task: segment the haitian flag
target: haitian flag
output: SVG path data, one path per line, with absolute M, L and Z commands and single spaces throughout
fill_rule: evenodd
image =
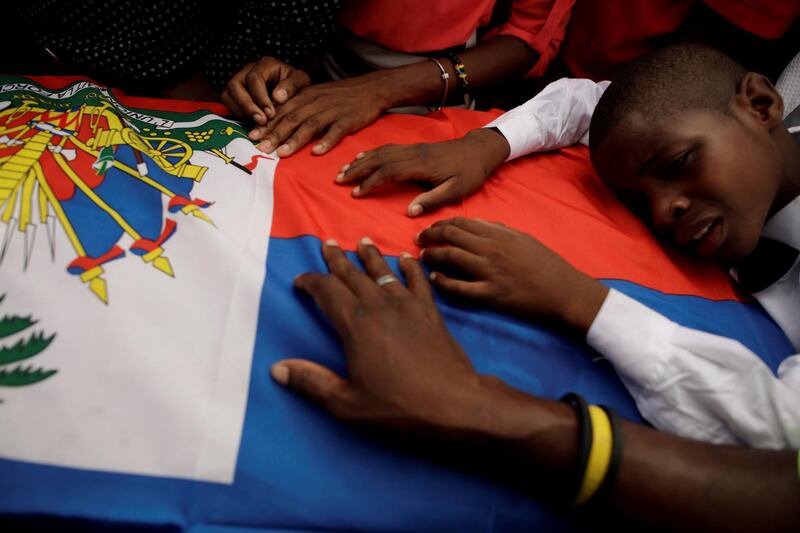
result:
M 498 115 L 450 109 L 425 116 L 386 115 L 324 156 L 312 156 L 309 148 L 278 162 L 256 152 L 239 125 L 212 114 L 207 104 L 128 98 L 87 82 L 58 79 L 1 78 L 0 87 L 0 205 L 0 293 L 4 293 L 0 340 L 0 521 L 16 526 L 54 525 L 106 530 L 126 527 L 204 531 L 496 531 L 573 529 L 571 519 L 487 480 L 448 469 L 379 445 L 271 381 L 270 364 L 286 357 L 305 357 L 345 372 L 344 358 L 335 333 L 311 301 L 293 291 L 292 280 L 300 272 L 325 270 L 320 243 L 333 237 L 351 251 L 362 236 L 371 236 L 395 268 L 400 251 L 417 252 L 413 236 L 437 219 L 459 216 L 496 220 L 534 235 L 579 268 L 687 326 L 735 338 L 763 357 L 772 370 L 793 348 L 780 330 L 758 306 L 741 298 L 720 266 L 664 249 L 594 175 L 584 147 L 526 157 L 501 167 L 478 193 L 459 204 L 415 219 L 405 217 L 405 206 L 420 190 L 413 184 L 396 184 L 360 200 L 332 182 L 340 167 L 361 152 L 383 144 L 439 141 L 458 137 Z M 587 348 L 532 323 L 438 299 L 446 323 L 478 369 L 533 394 L 556 398 L 571 390 L 612 407 L 631 420 L 643 421 L 610 364 Z

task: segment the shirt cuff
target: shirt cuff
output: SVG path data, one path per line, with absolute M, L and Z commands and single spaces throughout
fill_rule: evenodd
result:
M 646 306 L 618 291 L 611 288 L 587 334 L 586 342 L 611 362 L 620 376 L 648 388 L 663 384 L 671 340 L 679 325 Z
M 539 122 L 532 113 L 522 113 L 512 114 L 510 112 L 501 116 L 484 126 L 484 128 L 496 128 L 505 138 L 509 145 L 509 154 L 505 161 L 509 161 L 536 151 L 541 149 L 543 134 Z

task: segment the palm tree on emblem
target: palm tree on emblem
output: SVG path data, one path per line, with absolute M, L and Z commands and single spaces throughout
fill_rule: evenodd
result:
M 17 387 L 31 385 L 42 381 L 57 373 L 56 369 L 47 369 L 29 364 L 20 363 L 39 354 L 48 347 L 55 338 L 55 333 L 47 336 L 41 330 L 22 337 L 14 343 L 10 343 L 6 339 L 24 331 L 38 323 L 30 316 L 4 315 L 0 320 L 0 387 Z M 4 294 L 0 298 L 0 304 L 5 298 Z

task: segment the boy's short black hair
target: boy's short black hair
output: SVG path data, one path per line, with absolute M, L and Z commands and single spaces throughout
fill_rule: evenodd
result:
M 590 148 L 593 153 L 614 127 L 632 112 L 640 112 L 646 117 L 656 118 L 691 109 L 710 109 L 730 114 L 730 105 L 740 83 L 747 71 L 725 54 L 707 46 L 695 44 L 681 44 L 656 50 L 625 68 L 603 94 L 593 114 L 590 127 Z

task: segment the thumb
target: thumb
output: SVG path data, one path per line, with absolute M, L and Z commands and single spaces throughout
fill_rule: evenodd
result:
M 278 383 L 303 395 L 329 409 L 331 403 L 347 388 L 347 382 L 328 368 L 308 360 L 296 359 L 287 359 L 275 363 L 271 369 L 271 375 Z
M 454 203 L 461 200 L 466 195 L 453 177 L 428 191 L 419 195 L 409 204 L 408 211 L 408 216 L 413 217 L 418 216 L 424 212 L 428 213 L 432 212 L 446 204 Z

